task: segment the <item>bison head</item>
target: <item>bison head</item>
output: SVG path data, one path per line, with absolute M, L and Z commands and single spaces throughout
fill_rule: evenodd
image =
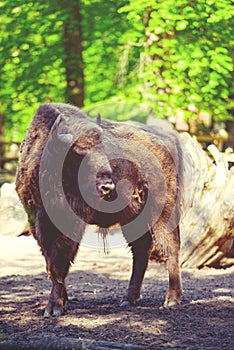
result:
M 102 139 L 102 128 L 91 119 L 71 120 L 60 114 L 54 125 L 51 135 L 50 149 L 54 150 L 54 156 L 57 155 L 58 162 L 63 162 L 63 186 L 66 191 L 75 194 L 81 193 L 82 196 L 87 198 L 94 197 L 108 198 L 115 189 L 115 185 L 112 179 L 112 170 L 105 150 L 105 146 Z

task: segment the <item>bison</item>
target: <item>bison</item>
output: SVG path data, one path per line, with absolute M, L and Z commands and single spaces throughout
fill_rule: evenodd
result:
M 119 225 L 133 254 L 132 274 L 126 294 L 122 297 L 121 306 L 134 305 L 139 298 L 143 279 L 150 258 L 167 264 L 169 276 L 169 286 L 164 305 L 166 307 L 172 307 L 180 303 L 181 291 L 181 282 L 179 264 L 180 237 L 179 228 L 180 211 L 183 186 L 183 155 L 179 137 L 173 129 L 160 125 L 148 126 L 135 122 L 117 122 L 101 119 L 100 114 L 95 121 L 76 107 L 60 103 L 47 103 L 39 107 L 22 142 L 20 158 L 16 181 L 16 190 L 28 216 L 31 233 L 37 241 L 45 258 L 47 272 L 52 282 L 52 290 L 44 313 L 44 317 L 63 315 L 68 298 L 65 283 L 69 268 L 75 257 L 86 225 L 97 225 L 104 236 L 113 225 Z

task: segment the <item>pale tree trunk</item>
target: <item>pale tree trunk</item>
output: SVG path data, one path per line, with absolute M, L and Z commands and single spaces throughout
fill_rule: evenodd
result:
M 185 178 L 186 182 L 185 189 L 185 197 L 187 197 L 187 206 L 185 210 L 185 215 L 182 221 L 181 228 L 182 243 L 181 250 L 181 265 L 185 267 L 196 267 L 200 268 L 206 266 L 222 267 L 227 266 L 234 265 L 234 167 L 228 169 L 234 160 L 234 153 L 220 153 L 214 145 L 210 145 L 208 148 L 210 155 L 209 157 L 196 140 L 187 134 L 183 134 L 182 137 L 184 139 L 186 151 L 190 158 L 191 172 L 186 172 Z

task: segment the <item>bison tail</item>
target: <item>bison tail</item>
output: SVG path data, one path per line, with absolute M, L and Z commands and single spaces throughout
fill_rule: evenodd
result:
M 27 223 L 27 224 L 23 231 L 18 235 L 17 236 L 17 237 L 26 236 L 30 236 L 31 235 L 29 223 Z

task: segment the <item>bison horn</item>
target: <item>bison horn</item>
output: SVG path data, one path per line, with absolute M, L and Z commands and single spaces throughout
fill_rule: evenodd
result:
M 52 139 L 55 140 L 56 140 L 58 132 L 58 128 L 62 120 L 62 114 L 59 114 L 53 125 L 52 130 Z
M 62 120 L 63 115 L 61 114 L 59 114 L 55 121 L 53 125 L 53 130 L 56 130 L 61 122 Z
M 101 125 L 101 117 L 100 113 L 98 113 L 97 120 L 98 121 L 96 121 L 98 125 Z
M 69 133 L 65 134 L 57 134 L 58 139 L 63 143 L 68 144 L 72 143 L 73 139 L 73 135 Z
M 52 136 L 55 141 L 56 138 L 60 141 L 65 144 L 70 144 L 73 140 L 73 135 L 70 133 L 58 133 L 58 128 L 61 123 L 63 119 L 63 114 L 61 113 L 57 118 L 53 126 L 53 132 Z

